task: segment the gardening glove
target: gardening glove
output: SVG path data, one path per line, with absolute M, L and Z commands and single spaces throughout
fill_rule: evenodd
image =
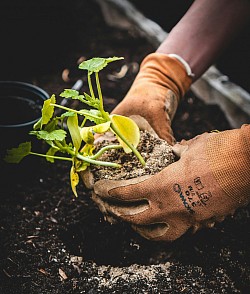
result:
M 171 122 L 175 114 L 179 102 L 191 85 L 191 77 L 189 76 L 185 67 L 179 60 L 168 55 L 157 53 L 152 53 L 145 58 L 142 63 L 139 71 L 130 89 L 124 99 L 115 108 L 112 113 L 128 116 L 133 115 L 140 115 L 146 119 L 160 138 L 165 139 L 169 144 L 173 145 L 175 142 L 171 128 Z
M 95 183 L 93 196 L 100 209 L 109 220 L 119 219 L 130 223 L 134 229 L 145 238 L 153 240 L 172 241 L 183 235 L 188 229 L 192 228 L 194 232 L 202 227 L 212 227 L 215 222 L 224 220 L 227 215 L 233 215 L 236 209 L 249 203 L 250 197 L 250 175 L 249 171 L 250 159 L 250 125 L 243 125 L 240 129 L 230 130 L 217 133 L 205 133 L 187 141 L 184 140 L 172 147 L 179 159 L 155 175 L 136 178 L 129 180 L 101 180 Z

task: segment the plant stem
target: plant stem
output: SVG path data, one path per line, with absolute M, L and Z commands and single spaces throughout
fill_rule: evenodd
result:
M 92 85 L 91 77 L 91 73 L 88 72 L 87 79 L 88 77 L 88 84 L 90 92 L 92 98 L 96 98 L 95 97 Z
M 85 116 L 83 115 L 85 114 L 80 111 L 75 110 L 64 106 L 52 103 L 50 105 L 63 109 L 67 111 L 73 112 L 77 114 L 81 115 Z M 98 117 L 92 114 L 88 113 L 88 116 L 96 119 L 100 119 L 100 117 Z
M 81 124 L 81 128 L 84 127 L 85 123 L 86 123 L 87 119 L 85 116 Z
M 123 147 L 120 145 L 109 145 L 107 146 L 106 146 L 101 149 L 94 155 L 89 158 L 94 159 L 95 159 L 100 157 L 103 153 L 111 149 L 120 149 Z
M 121 166 L 121 165 L 114 163 L 110 162 L 100 161 L 93 159 L 94 158 L 84 156 L 78 153 L 76 154 L 74 153 L 76 152 L 68 148 L 62 148 L 69 154 L 81 160 L 89 163 L 92 164 L 104 166 L 111 167 L 120 168 Z
M 76 156 L 78 159 L 88 162 L 88 163 L 98 165 L 110 167 L 120 168 L 122 166 L 116 163 L 101 161 L 96 160 L 86 157 L 83 156 L 78 153 Z
M 94 160 L 96 159 L 86 157 L 79 154 L 79 153 L 75 155 L 75 154 L 72 150 L 72 153 L 69 149 L 65 148 L 64 148 L 69 154 L 74 156 L 81 160 L 89 163 L 92 164 L 100 165 L 110 167 L 120 168 L 122 166 L 120 165 L 115 163 L 102 161 Z M 29 153 L 29 154 L 38 156 L 48 158 L 56 159 L 61 160 L 72 161 L 72 158 L 56 156 L 49 155 L 32 152 Z
M 104 106 L 103 97 L 100 84 L 98 72 L 95 73 L 96 83 L 98 93 L 98 97 L 100 102 L 100 106 L 99 110 L 101 113 L 103 118 L 107 121 L 111 120 L 110 119 L 109 116 L 104 110 Z
M 145 162 L 141 155 L 135 147 L 128 141 L 127 140 L 122 134 L 116 126 L 112 123 L 111 122 L 110 128 L 122 139 L 133 152 L 137 157 L 142 165 L 145 166 Z
M 29 153 L 29 154 L 38 156 L 43 157 L 56 159 L 61 160 L 72 161 L 72 158 L 65 157 L 55 156 L 43 154 L 32 152 Z
M 98 72 L 95 73 L 96 83 L 98 94 L 99 99 L 100 103 L 100 109 L 99 109 L 102 114 L 104 113 L 103 98 L 102 94 L 101 89 L 99 78 Z

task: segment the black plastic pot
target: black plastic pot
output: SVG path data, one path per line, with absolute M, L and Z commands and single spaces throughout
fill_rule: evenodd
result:
M 31 84 L 22 82 L 14 81 L 0 81 L 0 124 L 1 146 L 1 152 L 4 152 L 4 148 L 15 147 L 20 143 L 25 141 L 28 137 L 28 133 L 32 128 L 35 122 L 39 120 L 41 116 L 41 109 L 43 105 L 44 100 L 48 99 L 49 97 L 48 93 L 38 87 Z
M 6 164 L 3 160 L 3 158 L 6 153 L 7 149 L 17 147 L 21 142 L 32 141 L 33 137 L 28 134 L 30 130 L 32 130 L 34 123 L 40 119 L 41 115 L 41 111 L 44 101 L 49 98 L 48 93 L 42 89 L 34 85 L 28 83 L 16 81 L 0 81 L 0 133 L 1 143 L 0 148 L 1 160 L 1 164 L 7 172 L 12 171 L 19 170 L 25 166 L 25 168 L 31 168 L 31 161 L 26 159 L 27 164 L 17 164 L 14 168 L 13 164 Z

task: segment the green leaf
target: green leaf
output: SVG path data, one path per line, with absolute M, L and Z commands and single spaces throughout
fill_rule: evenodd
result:
M 99 57 L 95 58 L 93 58 L 89 60 L 84 61 L 79 65 L 79 69 L 87 70 L 90 73 L 88 74 L 92 74 L 94 72 L 98 72 L 100 71 L 108 65 L 108 63 L 118 60 L 125 59 L 122 57 L 97 58 Z
M 69 116 L 67 120 L 67 125 L 72 139 L 73 143 L 74 146 L 76 151 L 78 151 L 81 145 L 82 139 L 81 137 L 79 128 L 78 123 L 78 116 L 76 114 L 73 116 Z
M 79 176 L 77 172 L 75 170 L 74 166 L 72 165 L 70 172 L 70 177 L 71 187 L 73 192 L 76 197 L 78 197 L 76 189 L 77 184 L 78 186 L 79 180 Z
M 58 148 L 54 148 L 53 147 L 49 148 L 49 149 L 46 154 L 46 155 L 53 156 L 57 153 L 55 152 L 58 152 Z M 54 159 L 50 157 L 46 157 L 46 160 L 49 162 L 54 163 Z
M 65 89 L 60 95 L 61 97 L 74 99 L 76 100 L 80 100 L 82 102 L 86 101 L 83 99 L 85 98 L 84 95 L 79 95 L 79 92 L 77 90 L 69 89 Z
M 26 143 L 22 143 L 16 148 L 14 148 L 7 150 L 7 153 L 4 159 L 7 163 L 18 163 L 25 157 L 30 154 L 31 150 L 31 142 L 24 142 Z
M 60 118 L 58 119 L 63 118 L 71 116 L 74 116 L 75 114 L 75 112 L 69 111 L 65 112 L 59 117 Z
M 51 132 L 56 129 L 58 122 L 58 118 L 53 118 L 49 123 L 45 125 L 44 130 L 48 132 Z
M 119 131 L 124 138 L 136 148 L 138 146 L 140 139 L 140 132 L 139 128 L 135 122 L 131 119 L 127 117 L 119 115 L 113 114 L 114 115 L 110 115 L 110 118 L 112 123 Z M 131 150 L 123 140 L 118 136 L 117 137 L 117 138 L 126 153 L 128 153 L 132 152 Z
M 56 103 L 56 99 L 55 95 L 52 95 L 51 97 L 43 102 L 42 115 L 42 117 L 34 124 L 33 129 L 34 130 L 41 130 L 43 126 L 47 124 L 53 116 L 54 112 L 54 106 L 50 105 L 52 103 Z
M 95 98 L 91 96 L 86 93 L 84 93 L 84 95 L 86 99 L 85 99 L 81 101 L 88 105 L 97 109 L 99 109 L 100 105 L 100 100 L 97 98 Z
M 102 116 L 101 112 L 99 110 L 91 109 L 89 110 L 83 109 L 79 111 L 81 115 L 82 114 L 87 119 L 95 123 L 96 124 L 100 124 L 105 122 L 105 120 Z
M 69 98 L 81 101 L 81 102 L 86 104 L 97 109 L 99 109 L 100 101 L 99 99 L 91 96 L 86 93 L 83 94 L 85 95 L 78 95 L 78 91 L 69 89 L 67 90 L 66 90 L 62 93 L 59 95 L 66 98 Z M 73 91 L 75 92 L 70 92 Z
M 50 105 L 56 103 L 55 95 L 52 95 L 51 98 L 48 99 L 44 101 L 44 102 L 42 110 L 42 116 L 41 127 L 49 122 L 53 115 L 54 111 L 54 106 Z
M 67 134 L 66 131 L 62 130 L 55 130 L 50 132 L 44 131 L 46 130 L 42 130 L 40 131 L 33 131 L 29 132 L 29 134 L 34 135 L 39 139 L 41 139 L 47 141 L 54 141 L 52 140 L 63 141 L 65 139 Z
M 33 126 L 33 130 L 38 130 L 42 128 L 42 116 Z
M 76 90 L 72 89 L 65 89 L 59 96 L 66 98 L 71 98 L 75 96 L 78 96 L 79 94 L 80 93 Z

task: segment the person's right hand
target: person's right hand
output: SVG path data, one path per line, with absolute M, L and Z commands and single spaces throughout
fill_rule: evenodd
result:
M 112 112 L 113 113 L 126 116 L 139 115 L 146 119 L 151 126 L 160 138 L 165 139 L 169 144 L 173 145 L 175 142 L 171 128 L 171 122 L 173 118 L 180 100 L 189 88 L 191 83 L 191 78 L 187 75 L 186 70 L 182 64 L 176 59 L 167 55 L 159 53 L 152 53 L 145 58 L 142 63 L 139 72 L 130 89 L 125 97 Z
M 205 133 L 187 141 L 184 140 L 180 143 L 173 146 L 173 150 L 180 159 L 166 167 L 156 175 L 140 177 L 128 180 L 100 180 L 93 184 L 93 199 L 109 221 L 120 220 L 128 222 L 135 230 L 145 238 L 153 240 L 172 241 L 178 238 L 191 228 L 195 231 L 202 227 L 212 227 L 216 221 L 221 221 L 228 215 L 233 214 L 236 209 L 250 202 L 250 175 L 249 171 L 250 159 L 250 125 L 245 125 L 240 129 L 225 131 L 217 133 Z

